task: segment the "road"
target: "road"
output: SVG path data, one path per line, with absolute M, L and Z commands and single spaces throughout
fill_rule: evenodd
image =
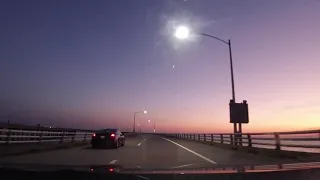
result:
M 274 158 L 260 156 L 207 145 L 181 139 L 163 137 L 156 135 L 144 135 L 142 134 L 135 137 L 127 138 L 125 146 L 117 149 L 92 149 L 91 146 L 85 146 L 38 153 L 7 157 L 1 157 L 0 162 L 29 163 L 61 165 L 95 165 L 118 164 L 126 168 L 144 168 L 142 169 L 165 168 L 175 169 L 182 168 L 188 168 L 211 167 L 218 165 L 252 165 L 284 163 L 290 162 L 290 160 L 281 160 Z

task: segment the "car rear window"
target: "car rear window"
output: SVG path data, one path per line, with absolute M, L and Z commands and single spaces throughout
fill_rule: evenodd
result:
M 97 132 L 111 133 L 114 133 L 118 130 L 114 129 L 102 129 Z

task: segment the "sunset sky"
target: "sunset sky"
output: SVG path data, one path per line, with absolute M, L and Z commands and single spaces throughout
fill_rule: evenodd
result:
M 5 122 L 9 119 L 16 123 L 51 125 L 65 127 L 90 128 L 118 127 L 125 131 L 132 129 L 134 111 L 148 110 L 148 115 L 139 114 L 135 117 L 143 131 L 149 131 L 153 128 L 146 120 L 156 121 L 157 132 L 232 132 L 233 127 L 229 122 L 229 101 L 231 97 L 230 71 L 228 46 L 216 40 L 205 37 L 193 36 L 184 42 L 173 37 L 175 26 L 186 25 L 196 32 L 209 34 L 227 40 L 231 38 L 234 63 L 236 101 L 248 100 L 250 123 L 242 127 L 245 132 L 302 130 L 320 128 L 320 0 L 226 0 L 222 1 L 208 0 L 65 0 L 48 1 L 40 0 L 3 0 L 0 7 L 1 36 L 0 51 L 1 64 L 0 69 L 0 121 Z

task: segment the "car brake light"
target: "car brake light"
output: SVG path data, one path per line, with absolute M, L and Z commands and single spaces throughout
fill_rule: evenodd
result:
M 111 134 L 111 137 L 115 137 L 115 134 Z
M 92 136 L 93 137 L 97 136 L 96 135 L 95 132 Z
M 110 168 L 109 171 L 112 172 L 115 170 L 112 168 Z

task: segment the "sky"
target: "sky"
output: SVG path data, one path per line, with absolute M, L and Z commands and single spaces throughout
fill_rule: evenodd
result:
M 133 112 L 147 110 L 147 114 L 137 114 L 136 121 L 142 131 L 147 132 L 152 130 L 153 126 L 148 120 L 156 123 L 157 132 L 233 132 L 233 126 L 229 122 L 229 102 L 231 95 L 230 69 L 228 46 L 214 39 L 193 34 L 188 40 L 179 40 L 173 37 L 175 28 L 180 25 L 188 26 L 194 33 L 206 33 L 226 40 L 231 39 L 235 81 L 235 93 L 237 103 L 247 99 L 249 106 L 249 124 L 243 125 L 243 132 L 287 131 L 311 129 L 320 129 L 320 10 L 320 0 L 244 0 L 240 1 L 230 0 L 221 1 L 209 0 L 70 0 L 45 1 L 41 0 L 2 0 L 0 8 L 0 56 L 1 60 L 0 73 L 0 121 L 16 123 L 50 125 L 54 126 L 96 129 L 107 127 L 117 127 L 124 131 L 133 129 Z

